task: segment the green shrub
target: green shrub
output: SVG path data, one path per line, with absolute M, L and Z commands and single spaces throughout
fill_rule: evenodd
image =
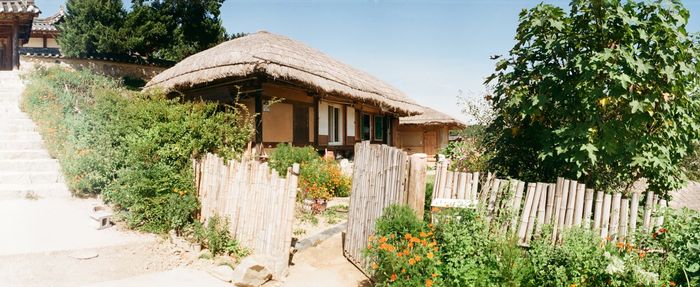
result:
M 370 237 L 368 245 L 365 250 L 365 254 L 370 263 L 371 272 L 378 286 L 441 286 L 441 279 L 438 268 L 440 251 L 434 238 L 434 233 L 409 207 L 393 205 L 386 208 L 383 215 L 377 220 L 375 235 Z
M 285 176 L 287 173 L 287 169 L 295 163 L 302 165 L 311 162 L 318 161 L 320 157 L 317 151 L 312 146 L 300 147 L 294 147 L 285 143 L 277 145 L 277 146 L 270 155 L 269 162 L 270 167 L 278 172 L 280 175 Z
M 191 159 L 212 151 L 226 158 L 233 158 L 240 154 L 251 137 L 253 131 L 250 119 L 236 109 L 203 103 L 181 102 L 176 99 L 167 99 L 161 92 L 141 93 L 129 91 L 114 80 L 85 71 L 71 72 L 56 68 L 38 70 L 31 75 L 23 99 L 23 107 L 37 123 L 51 154 L 59 159 L 68 185 L 76 194 L 102 194 L 104 199 L 112 203 L 130 227 L 155 232 L 164 232 L 171 229 L 179 229 L 191 222 L 198 207 L 194 185 Z
M 494 285 L 507 286 L 517 286 L 521 276 L 528 271 L 529 263 L 524 259 L 525 253 L 516 245 L 516 239 L 509 235 L 491 234 L 487 223 L 476 209 L 449 209 L 436 213 L 436 236 L 441 252 L 441 259 L 443 263 L 440 267 L 442 278 L 446 286 L 490 286 Z
M 250 252 L 250 251 L 240 246 L 238 242 L 231 237 L 229 230 L 229 223 L 227 219 L 223 219 L 217 215 L 208 220 L 205 226 L 198 222 L 193 223 L 191 233 L 187 235 L 195 238 L 192 238 L 202 244 L 204 248 L 208 248 L 213 255 L 230 255 L 238 258 L 247 256 Z
M 573 284 L 580 286 L 605 286 L 610 278 L 606 273 L 606 268 L 611 261 L 604 255 L 606 251 L 600 245 L 601 239 L 590 231 L 578 228 L 564 230 L 562 237 L 562 244 L 551 244 L 551 238 L 543 237 L 532 241 L 528 256 L 533 269 L 529 274 L 528 282 L 534 286 L 569 286 Z

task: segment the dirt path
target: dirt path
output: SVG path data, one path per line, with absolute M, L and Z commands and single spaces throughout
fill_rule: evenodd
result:
M 292 259 L 293 264 L 290 268 L 288 277 L 282 282 L 271 282 L 265 286 L 300 287 L 347 287 L 370 286 L 369 281 L 360 271 L 343 256 L 341 235 L 339 234 L 328 239 L 317 246 L 308 249 L 298 253 Z

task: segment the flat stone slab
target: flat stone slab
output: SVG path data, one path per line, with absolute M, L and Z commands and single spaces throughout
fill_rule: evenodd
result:
M 83 285 L 82 287 L 132 287 L 155 286 L 182 287 L 207 286 L 208 287 L 231 287 L 231 284 L 222 281 L 213 277 L 205 272 L 183 268 L 179 268 L 173 270 L 162 272 L 148 274 L 124 279 L 87 285 Z

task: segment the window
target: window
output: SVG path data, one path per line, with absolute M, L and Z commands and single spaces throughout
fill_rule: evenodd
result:
M 362 117 L 361 128 L 361 140 L 370 140 L 371 132 L 371 116 L 363 113 Z
M 341 115 L 340 109 L 339 107 L 328 105 L 328 120 L 329 126 L 328 124 L 329 132 L 329 145 L 338 145 L 342 144 Z
M 384 138 L 384 117 L 380 116 L 375 116 L 374 119 L 374 139 L 377 140 L 383 140 Z

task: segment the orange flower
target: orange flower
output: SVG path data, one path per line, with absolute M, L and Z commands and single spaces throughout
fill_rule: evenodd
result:
M 578 285 L 574 284 L 571 284 L 570 287 L 575 287 Z
M 427 246 L 427 242 L 424 238 L 422 241 L 421 239 L 421 245 L 426 246 Z
M 415 259 L 411 258 L 410 260 L 409 258 L 409 265 L 414 265 L 416 263 Z
M 608 242 L 611 241 L 612 241 L 612 237 L 611 236 L 607 236 L 606 239 Z
M 670 287 L 675 287 L 676 285 L 677 284 L 673 281 L 670 281 L 669 284 Z
M 380 243 L 384 243 L 387 242 L 388 239 L 386 238 L 388 237 L 382 236 L 379 241 Z
M 417 255 L 415 258 L 416 261 L 419 262 L 420 262 L 422 258 L 420 258 L 422 257 Z
M 403 267 L 401 270 L 401 273 L 405 273 L 406 271 L 405 267 L 404 269 Z
M 414 237 L 410 239 L 410 242 L 413 243 L 419 243 L 422 241 L 419 239 L 420 238 Z
M 396 274 L 392 274 L 390 278 L 391 283 L 392 282 L 396 280 L 397 279 L 397 275 Z
M 639 252 L 639 257 L 642 258 L 644 258 L 646 254 L 646 252 L 642 251 Z
M 367 248 L 367 249 L 371 249 L 372 248 L 372 244 L 370 243 L 368 243 Z
M 377 269 L 378 267 L 378 265 L 374 262 L 371 263 L 371 268 L 373 269 Z
M 439 212 L 440 210 L 440 208 L 436 207 L 432 207 L 431 210 L 433 212 Z
M 433 283 L 434 282 L 430 279 L 427 279 L 425 282 L 425 286 L 428 287 L 432 287 Z
M 410 240 L 412 237 L 413 236 L 409 233 L 406 233 L 404 237 L 406 237 L 404 238 Z
M 394 239 L 395 237 L 394 233 L 393 235 L 392 233 L 390 236 L 391 239 Z
M 618 242 L 616 245 L 618 249 L 623 249 L 625 247 L 625 243 L 623 242 Z
M 432 259 L 434 256 L 435 255 L 431 252 L 428 252 L 426 257 L 429 259 Z
M 403 253 L 402 252 L 398 252 L 397 255 L 398 257 L 402 257 L 403 255 Z
M 423 238 L 428 236 L 428 234 L 424 232 L 421 231 L 420 233 L 420 237 L 424 237 Z
M 434 278 L 438 277 L 438 274 L 434 273 L 433 272 L 431 276 L 433 277 L 431 278 Z
M 431 223 L 427 225 L 429 226 L 428 227 L 432 229 L 433 227 L 434 229 L 434 225 Z

